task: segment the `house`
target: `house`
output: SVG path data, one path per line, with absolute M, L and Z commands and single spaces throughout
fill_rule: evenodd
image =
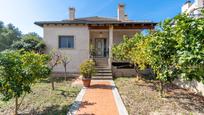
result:
M 190 13 L 191 14 L 195 17 L 199 16 L 201 12 L 200 13 L 202 7 L 203 9 L 204 6 L 204 0 L 195 0 L 193 4 L 190 0 L 187 0 L 185 4 L 183 5 L 181 9 L 182 13 L 187 12 L 185 13 Z
M 129 20 L 127 15 L 125 12 L 125 4 L 119 4 L 117 11 L 117 18 L 111 18 L 95 16 L 91 17 L 77 18 L 75 16 L 75 12 L 76 12 L 75 8 L 69 8 L 69 19 L 64 20 L 60 21 L 43 21 L 35 22 L 35 24 L 43 28 L 44 35 L 43 39 L 47 46 L 47 52 L 50 52 L 53 48 L 58 49 L 64 53 L 71 57 L 71 61 L 68 67 L 69 72 L 74 73 L 79 73 L 80 64 L 86 60 L 90 58 L 90 46 L 94 47 L 95 51 L 95 55 L 94 57 L 97 66 L 105 66 L 110 68 L 112 64 L 112 58 L 111 60 L 112 55 L 111 50 L 114 44 L 117 44 L 121 42 L 124 36 L 131 38 L 137 33 L 143 30 L 148 29 L 154 29 L 156 23 L 151 21 L 137 21 Z M 54 71 L 57 72 L 64 72 L 63 66 L 57 66 Z

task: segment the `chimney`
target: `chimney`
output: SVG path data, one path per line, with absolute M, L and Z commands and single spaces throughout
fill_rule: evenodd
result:
M 182 6 L 182 13 L 186 12 L 191 6 L 192 4 L 190 0 L 185 1 L 187 2 Z
M 127 21 L 128 19 L 128 15 L 126 13 L 124 16 L 124 20 Z
M 74 20 L 75 18 L 75 8 L 74 7 L 70 7 L 69 10 L 69 20 Z
M 126 20 L 127 15 L 126 17 L 125 14 L 125 5 L 123 4 L 119 4 L 118 7 L 118 17 L 117 15 L 118 20 L 122 21 Z

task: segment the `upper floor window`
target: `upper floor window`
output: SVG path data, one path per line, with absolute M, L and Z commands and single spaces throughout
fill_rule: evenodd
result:
M 59 48 L 74 48 L 74 36 L 59 36 Z

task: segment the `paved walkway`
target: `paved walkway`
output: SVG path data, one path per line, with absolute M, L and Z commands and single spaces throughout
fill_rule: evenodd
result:
M 91 83 L 91 87 L 87 88 L 83 88 L 79 95 L 77 97 L 76 102 L 73 108 L 72 109 L 74 108 L 76 110 L 70 110 L 72 111 L 68 114 L 85 115 L 127 115 L 127 112 L 124 106 L 117 90 L 114 85 L 113 81 L 94 81 L 94 79 Z
M 111 82 L 107 82 L 103 81 L 105 82 L 92 82 L 91 87 L 87 89 L 83 99 L 82 102 L 82 103 L 78 111 L 77 110 L 77 115 L 111 115 L 119 115 L 116 104 L 114 100 L 114 97 L 112 93 L 112 87 L 110 83 Z

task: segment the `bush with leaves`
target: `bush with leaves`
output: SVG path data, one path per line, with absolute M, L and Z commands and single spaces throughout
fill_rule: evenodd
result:
M 80 65 L 80 72 L 83 76 L 85 78 L 91 78 L 92 76 L 93 75 L 94 75 L 96 71 L 95 68 L 95 64 L 93 60 L 88 60 L 84 62 Z
M 44 78 L 48 76 L 50 72 L 50 69 L 47 64 L 48 64 L 49 57 L 47 55 L 41 54 L 37 54 L 33 52 L 28 52 L 16 51 L 12 51 L 6 50 L 8 51 L 1 52 L 0 55 L 0 97 L 5 101 L 7 101 L 13 98 L 17 99 L 16 100 L 15 107 L 15 115 L 17 115 L 17 112 L 19 108 L 22 103 L 23 99 L 19 102 L 18 103 L 18 98 L 22 96 L 25 97 L 26 93 L 30 93 L 32 90 L 31 91 L 31 86 L 39 80 Z

